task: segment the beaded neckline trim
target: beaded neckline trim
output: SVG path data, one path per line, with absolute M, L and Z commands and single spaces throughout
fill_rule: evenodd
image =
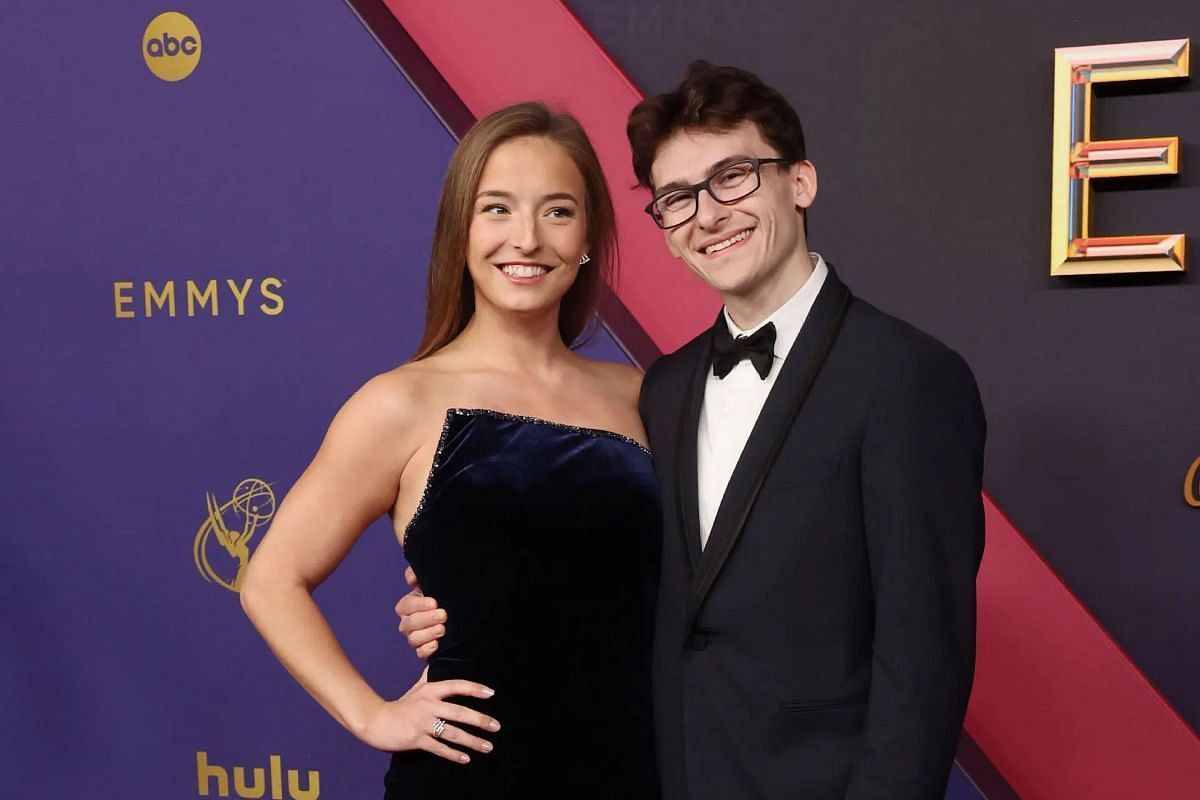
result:
M 439 468 L 452 421 L 456 417 L 485 416 L 505 420 L 544 425 L 595 437 L 608 438 L 626 443 L 635 447 L 647 455 L 651 455 L 650 450 L 635 439 L 611 430 L 578 426 L 549 420 L 543 418 L 514 414 L 490 409 L 454 407 L 447 409 L 438 443 L 436 447 L 433 460 L 422 493 L 412 517 L 405 527 L 401 541 L 402 548 L 406 545 L 409 532 L 421 515 L 426 503 L 432 481 Z
M 633 445 L 650 456 L 650 452 L 646 447 L 636 440 L 623 434 L 607 429 L 584 427 L 554 421 L 543 418 L 509 413 L 490 409 L 472 408 L 461 408 L 455 407 L 447 410 L 446 420 L 443 427 L 443 434 L 452 416 L 488 416 L 501 419 L 539 424 L 562 429 L 569 430 L 583 434 L 615 439 Z M 439 447 L 444 443 L 439 442 Z

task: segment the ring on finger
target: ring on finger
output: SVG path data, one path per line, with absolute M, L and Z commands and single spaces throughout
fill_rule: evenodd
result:
M 440 739 L 442 736 L 446 726 L 446 720 L 436 717 L 432 727 L 432 737 Z

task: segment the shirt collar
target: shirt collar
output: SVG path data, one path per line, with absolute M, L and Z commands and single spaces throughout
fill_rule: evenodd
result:
M 823 285 L 829 269 L 820 253 L 809 253 L 815 260 L 815 266 L 809 277 L 799 290 L 781 306 L 759 324 L 747 330 L 740 329 L 730 317 L 727 309 L 723 309 L 723 316 L 731 334 L 735 337 L 751 334 L 768 323 L 774 323 L 776 330 L 775 352 L 776 358 L 781 360 L 786 358 L 800 331 Z

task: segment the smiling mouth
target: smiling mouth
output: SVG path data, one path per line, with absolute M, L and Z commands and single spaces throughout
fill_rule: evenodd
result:
M 538 278 L 548 274 L 551 268 L 541 265 L 519 264 L 502 264 L 497 267 L 507 276 L 511 278 L 526 278 L 524 279 Z
M 747 240 L 755 230 L 751 228 L 739 232 L 719 242 L 714 243 L 701 249 L 702 253 L 710 256 L 718 254 Z

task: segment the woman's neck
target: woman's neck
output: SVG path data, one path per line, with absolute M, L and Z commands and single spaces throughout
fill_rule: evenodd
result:
M 477 305 L 475 312 L 463 331 L 454 342 L 456 349 L 480 359 L 493 368 L 507 372 L 522 373 L 544 376 L 555 371 L 572 353 L 562 340 L 558 327 L 558 307 L 545 311 L 522 313 L 496 310 L 485 305 Z

